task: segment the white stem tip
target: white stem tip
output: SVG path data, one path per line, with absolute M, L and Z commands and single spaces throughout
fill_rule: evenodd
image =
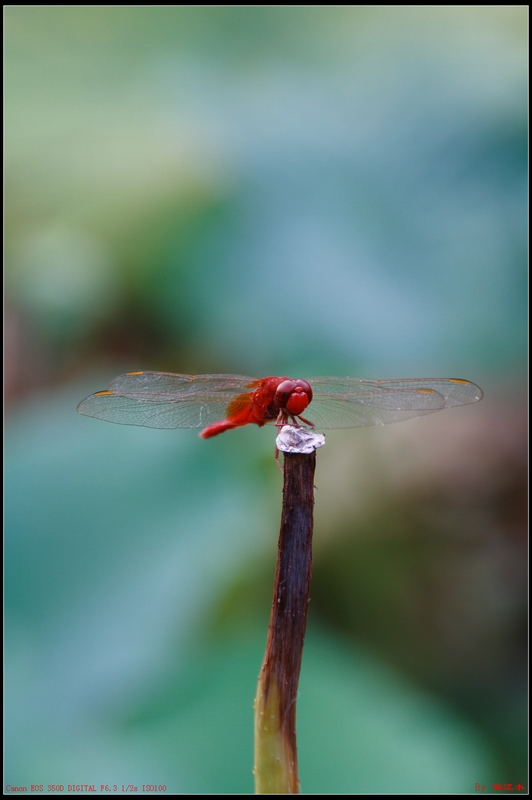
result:
M 316 449 L 325 445 L 325 435 L 311 432 L 303 428 L 290 425 L 284 425 L 276 439 L 276 445 L 279 451 L 286 453 L 299 454 L 309 454 L 315 451 Z

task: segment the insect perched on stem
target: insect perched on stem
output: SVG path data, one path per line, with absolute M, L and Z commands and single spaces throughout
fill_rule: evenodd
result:
M 482 398 L 484 392 L 476 385 L 464 379 L 417 379 L 369 380 L 334 377 L 319 377 L 306 380 L 272 376 L 260 379 L 240 375 L 218 374 L 194 376 L 148 371 L 126 373 L 114 379 L 106 390 L 95 393 L 82 400 L 76 409 L 82 414 L 115 423 L 158 428 L 202 428 L 201 438 L 210 438 L 228 430 L 250 424 L 262 426 L 273 421 L 278 428 L 286 424 L 321 429 L 346 428 L 390 423 L 417 417 L 451 407 L 477 402 Z
M 313 479 L 316 461 L 315 449 L 324 443 L 324 436 L 309 433 L 300 428 L 342 428 L 391 423 L 478 401 L 484 396 L 480 387 L 464 379 L 412 379 L 376 381 L 347 378 L 310 378 L 306 380 L 272 376 L 260 379 L 237 375 L 185 375 L 147 371 L 127 373 L 114 379 L 106 390 L 90 395 L 77 406 L 80 413 L 112 422 L 156 428 L 203 428 L 199 435 L 205 439 L 247 424 L 263 425 L 272 422 L 280 429 L 288 425 L 277 438 L 278 447 L 285 453 L 283 504 L 275 586 L 266 651 L 259 678 L 255 707 L 255 785 L 257 794 L 295 794 L 299 792 L 295 718 L 297 692 L 306 625 L 311 575 L 314 492 Z

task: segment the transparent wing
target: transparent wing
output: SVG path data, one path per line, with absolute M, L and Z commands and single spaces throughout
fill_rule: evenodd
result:
M 168 392 L 172 394 L 185 395 L 200 395 L 205 392 L 242 391 L 246 390 L 256 379 L 248 376 L 229 374 L 207 374 L 194 376 L 162 372 L 148 371 L 130 372 L 117 377 L 108 385 L 108 390 L 128 394 L 142 392 L 147 392 L 151 395 Z
M 77 408 L 79 413 L 114 423 L 166 429 L 203 427 L 224 418 L 228 404 L 240 394 L 248 390 L 255 379 L 248 376 L 234 375 L 208 375 L 190 376 L 177 374 L 145 371 L 128 373 L 115 378 L 109 385 L 107 390 L 93 394 L 81 401 Z
M 406 379 L 374 381 L 345 378 L 327 378 L 320 377 L 307 379 L 314 392 L 313 399 L 304 415 L 319 429 L 343 428 L 392 423 L 436 412 L 442 409 L 476 402 L 482 398 L 483 392 L 477 385 L 462 379 Z

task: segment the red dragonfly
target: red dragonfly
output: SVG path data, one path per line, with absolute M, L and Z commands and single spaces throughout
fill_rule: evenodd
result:
M 261 426 L 274 421 L 277 427 L 287 424 L 320 429 L 345 428 L 390 423 L 417 417 L 447 408 L 476 402 L 482 399 L 484 392 L 476 385 L 464 379 L 423 379 L 365 380 L 351 378 L 321 377 L 305 380 L 274 376 L 258 379 L 240 375 L 218 374 L 193 376 L 150 371 L 126 373 L 114 379 L 105 391 L 100 391 L 82 400 L 76 409 L 82 414 L 115 423 L 167 429 L 180 428 L 203 428 L 199 435 L 204 438 L 215 436 L 225 431 L 252 423 Z

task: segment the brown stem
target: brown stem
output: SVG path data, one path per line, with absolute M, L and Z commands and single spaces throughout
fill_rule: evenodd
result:
M 297 692 L 306 625 L 311 576 L 314 491 L 315 452 L 308 454 L 285 454 L 283 502 L 276 577 L 266 652 L 259 679 L 259 686 L 255 708 L 256 717 L 255 772 L 257 793 L 299 793 L 295 722 Z

